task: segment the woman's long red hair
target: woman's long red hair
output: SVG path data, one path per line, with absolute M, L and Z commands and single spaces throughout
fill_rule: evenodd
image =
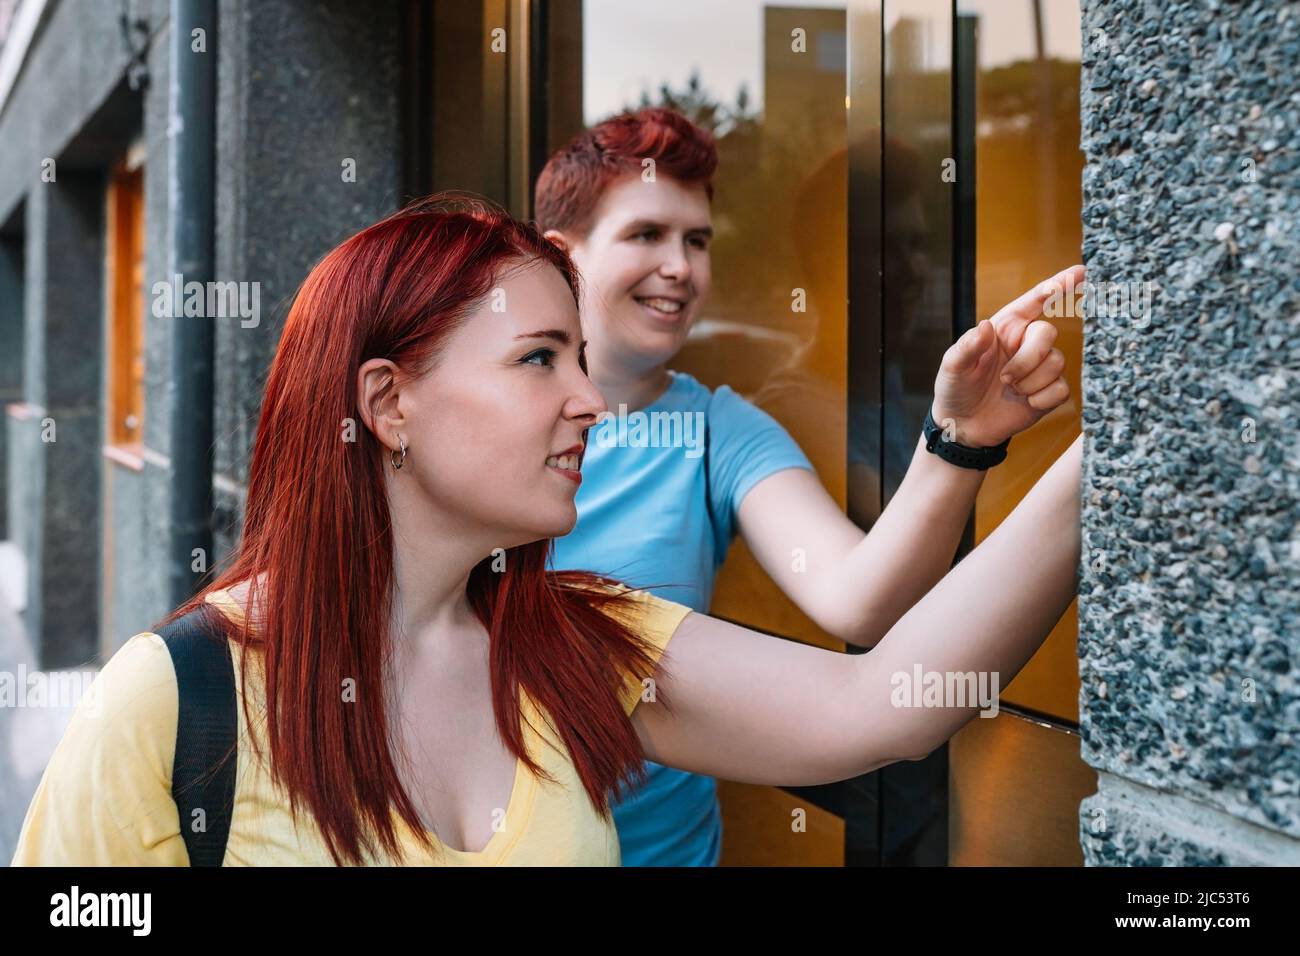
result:
M 267 380 L 253 452 L 241 542 L 228 567 L 158 626 L 198 608 L 245 648 L 257 648 L 264 664 L 271 771 L 287 789 L 294 813 L 305 803 L 319 827 L 335 862 L 360 862 L 379 845 L 392 857 L 401 854 L 392 816 L 394 807 L 428 849 L 434 848 L 397 773 L 383 685 L 393 574 L 391 521 L 383 477 L 388 451 L 362 423 L 355 392 L 359 365 L 380 356 L 417 373 L 428 368 L 446 338 L 513 264 L 540 259 L 560 270 L 578 301 L 578 275 L 569 257 L 535 230 L 485 201 L 459 194 L 439 194 L 417 202 L 352 236 L 327 255 L 307 276 L 288 315 Z M 549 538 L 507 551 L 503 572 L 486 556 L 468 578 L 468 599 L 490 637 L 491 684 L 496 725 L 509 750 L 537 775 L 545 773 L 523 747 L 518 691 L 521 687 L 540 705 L 566 746 L 590 800 L 603 816 L 609 813 L 608 792 L 642 775 L 644 754 L 619 697 L 620 681 L 651 675 L 654 661 L 619 609 L 630 597 L 599 586 L 596 574 L 548 571 Z M 247 603 L 259 612 L 233 623 L 204 601 L 209 592 L 251 581 Z M 343 681 L 355 680 L 355 702 L 342 702 Z M 240 680 L 246 685 L 250 654 L 244 654 Z M 352 421 L 356 441 L 343 441 L 347 421 Z

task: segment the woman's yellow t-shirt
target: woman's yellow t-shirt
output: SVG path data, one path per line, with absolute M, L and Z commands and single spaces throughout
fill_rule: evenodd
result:
M 171 789 L 178 711 L 177 683 L 169 652 L 160 635 L 145 631 L 132 637 L 113 655 L 78 708 L 45 771 L 25 818 L 12 865 L 70 865 L 187 866 L 189 862 Z M 514 787 L 501 826 L 482 851 L 468 852 L 445 846 L 430 832 L 434 853 L 425 849 L 395 810 L 392 816 L 406 856 L 401 860 L 371 855 L 366 862 L 375 865 L 621 865 L 620 848 L 613 822 L 602 818 L 591 804 L 565 747 L 527 693 L 521 691 L 522 733 L 529 754 L 554 777 L 556 783 L 535 776 L 518 760 Z M 264 759 L 256 759 L 250 740 L 240 680 L 236 679 L 239 744 L 234 807 L 223 865 L 334 865 L 322 836 L 306 810 L 300 810 L 296 829 L 283 789 L 274 783 L 265 761 L 264 724 L 258 728 Z M 641 630 L 658 661 L 689 607 L 642 592 L 633 592 Z M 266 713 L 260 671 L 253 671 L 248 682 L 255 716 Z M 640 684 L 627 679 L 620 690 L 629 716 L 642 696 Z M 243 613 L 225 591 L 207 596 L 230 617 Z M 242 649 L 232 641 L 232 656 L 238 669 Z

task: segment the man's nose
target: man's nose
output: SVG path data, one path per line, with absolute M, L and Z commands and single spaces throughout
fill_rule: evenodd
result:
M 679 245 L 670 245 L 661 266 L 661 270 L 666 276 L 683 281 L 689 277 L 691 270 L 689 259 L 684 249 Z

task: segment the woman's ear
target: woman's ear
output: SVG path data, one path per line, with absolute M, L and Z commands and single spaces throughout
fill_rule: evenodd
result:
M 387 359 L 374 358 L 367 361 L 359 367 L 357 379 L 357 405 L 364 424 L 386 448 L 396 451 L 400 446 L 399 433 L 406 425 L 399 403 L 400 391 L 404 384 L 404 380 L 395 364 Z

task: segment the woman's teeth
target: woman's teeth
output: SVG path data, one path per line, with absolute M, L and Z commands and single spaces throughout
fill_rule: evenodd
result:
M 547 467 L 553 467 L 566 470 L 579 471 L 579 455 L 566 455 L 564 456 L 552 456 L 547 458 L 546 463 Z
M 675 314 L 681 311 L 683 304 L 673 300 L 658 297 L 644 298 L 638 297 L 637 301 L 667 314 Z

